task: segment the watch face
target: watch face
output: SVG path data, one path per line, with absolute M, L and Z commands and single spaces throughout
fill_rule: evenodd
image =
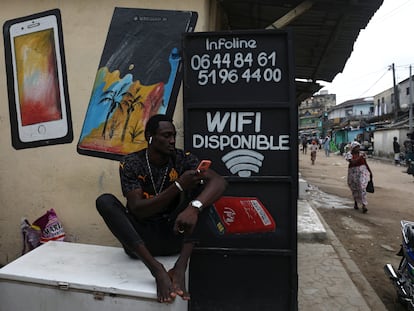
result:
M 201 209 L 201 208 L 203 204 L 198 200 L 193 200 L 191 203 L 191 205 L 197 208 L 197 209 Z

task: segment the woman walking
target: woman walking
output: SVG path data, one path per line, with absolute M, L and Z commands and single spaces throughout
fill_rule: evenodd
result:
M 352 194 L 354 201 L 354 208 L 358 210 L 358 203 L 362 204 L 362 212 L 366 213 L 368 210 L 366 206 L 368 205 L 366 188 L 369 181 L 372 177 L 372 172 L 369 167 L 366 160 L 366 154 L 360 151 L 360 144 L 354 140 L 351 144 L 350 151 L 346 153 L 345 158 L 349 163 L 348 170 L 347 182 Z
M 318 147 L 316 142 L 317 141 L 313 140 L 311 146 L 310 144 L 311 158 L 311 162 L 313 166 L 315 163 Z
M 328 158 L 330 154 L 330 143 L 331 139 L 329 135 L 328 134 L 325 138 L 324 143 L 323 141 L 323 145 L 325 152 L 325 154 Z

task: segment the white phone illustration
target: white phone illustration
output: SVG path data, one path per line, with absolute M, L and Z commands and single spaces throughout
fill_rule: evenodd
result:
M 18 22 L 10 26 L 10 41 L 13 77 L 15 106 L 16 106 L 17 122 L 19 139 L 24 143 L 36 141 L 61 138 L 68 134 L 67 109 L 64 85 L 64 81 L 58 22 L 54 14 Z

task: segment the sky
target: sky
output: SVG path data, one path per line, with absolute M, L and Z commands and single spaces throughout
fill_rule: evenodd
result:
M 330 94 L 336 94 L 336 103 L 340 104 L 348 100 L 366 97 L 371 97 L 389 88 L 393 87 L 393 78 L 391 66 L 394 62 L 396 81 L 397 83 L 409 78 L 410 63 L 413 67 L 411 72 L 414 76 L 414 45 L 413 24 L 412 19 L 414 16 L 414 0 L 384 0 L 383 4 L 376 12 L 369 22 L 366 28 L 361 30 L 357 39 L 354 44 L 353 52 L 347 62 L 342 73 L 337 74 L 333 81 L 329 83 L 322 81 L 317 82 L 324 86 L 321 90 L 326 91 Z

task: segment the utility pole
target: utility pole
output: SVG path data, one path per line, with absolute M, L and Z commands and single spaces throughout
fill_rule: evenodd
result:
M 398 117 L 398 113 L 400 109 L 399 102 L 398 85 L 397 87 L 395 73 L 395 67 L 393 62 L 392 64 L 393 81 L 394 97 L 394 121 L 396 121 Z
M 412 67 L 410 64 L 409 69 L 409 133 L 412 133 L 413 125 L 413 87 L 413 83 L 412 78 L 413 80 L 412 73 Z

